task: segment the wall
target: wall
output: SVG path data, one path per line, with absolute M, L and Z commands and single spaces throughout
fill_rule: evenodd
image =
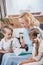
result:
M 6 3 L 7 15 L 11 15 L 19 13 L 19 11 L 26 10 L 26 9 L 32 12 L 40 11 L 43 12 L 43 0 L 6 0 Z

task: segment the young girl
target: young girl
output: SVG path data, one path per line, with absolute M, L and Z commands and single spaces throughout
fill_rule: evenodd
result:
M 2 59 L 3 54 L 8 53 L 12 53 L 15 48 L 20 48 L 21 46 L 17 38 L 12 38 L 12 35 L 13 31 L 9 26 L 5 26 L 2 28 L 2 32 L 4 36 L 5 37 L 1 40 L 0 45 L 0 61 Z M 0 62 L 0 63 L 1 63 L 2 62 Z
M 41 35 L 40 31 L 36 28 L 35 28 L 31 30 L 29 36 L 30 34 L 30 39 L 32 40 L 33 46 L 32 56 L 28 59 L 21 62 L 19 65 L 39 65 L 43 64 L 43 53 L 42 48 L 43 50 L 43 41 L 40 35 Z

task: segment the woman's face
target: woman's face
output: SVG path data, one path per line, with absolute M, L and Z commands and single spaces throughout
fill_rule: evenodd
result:
M 27 23 L 25 19 L 21 18 L 20 21 L 21 26 L 27 28 L 28 23 Z

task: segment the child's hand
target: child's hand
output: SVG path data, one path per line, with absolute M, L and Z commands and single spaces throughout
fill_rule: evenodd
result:
M 13 51 L 10 47 L 8 50 L 8 53 L 12 53 Z
M 21 62 L 20 61 L 19 65 L 22 65 L 26 63 L 25 60 Z

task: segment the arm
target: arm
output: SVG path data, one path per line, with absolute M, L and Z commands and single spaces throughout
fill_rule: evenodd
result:
M 22 49 L 23 47 L 24 49 L 25 45 L 23 37 L 23 33 L 19 33 L 20 42 L 21 46 Z
M 40 38 L 36 37 L 38 38 L 34 39 L 35 41 L 35 56 L 37 56 L 39 52 L 38 53 L 40 42 L 41 41 Z
M 5 53 L 5 50 L 2 48 L 3 44 L 3 40 L 1 40 L 0 43 L 0 53 Z
M 5 50 L 0 50 L 0 53 L 5 53 Z
M 13 51 L 10 47 L 7 51 L 3 50 L 0 50 L 0 53 L 12 53 Z
M 23 65 L 23 64 L 32 62 L 36 62 L 36 60 L 32 58 L 32 55 L 29 59 L 25 60 L 24 60 L 18 65 Z
M 14 51 L 10 48 L 6 51 L 2 49 L 2 51 L 0 48 L 0 53 L 12 53 Z
M 7 50 L 4 50 L 2 43 L 0 43 L 0 53 L 9 53 L 10 52 L 11 53 L 12 52 L 12 48 L 11 47 Z
M 26 47 L 25 46 L 24 40 L 21 38 L 20 39 L 20 43 L 22 48 Z
M 14 52 L 15 48 L 20 48 L 21 46 L 18 39 L 16 38 L 13 39 L 12 48 Z

